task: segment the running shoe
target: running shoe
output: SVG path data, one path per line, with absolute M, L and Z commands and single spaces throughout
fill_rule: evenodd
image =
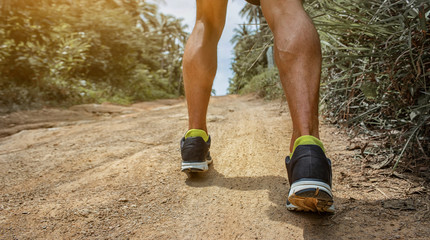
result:
M 210 155 L 210 150 L 209 152 L 211 140 L 209 135 L 207 142 L 201 137 L 183 137 L 180 144 L 181 148 L 182 164 L 181 171 L 186 172 L 204 172 L 208 170 L 208 165 L 212 163 L 212 159 Z
M 292 157 L 288 156 L 286 158 L 286 165 L 290 187 L 287 202 L 287 210 L 300 211 L 325 212 L 334 213 L 333 195 L 331 191 L 332 181 L 332 176 L 331 161 L 326 156 L 321 146 L 311 144 L 313 145 L 298 145 L 293 152 Z

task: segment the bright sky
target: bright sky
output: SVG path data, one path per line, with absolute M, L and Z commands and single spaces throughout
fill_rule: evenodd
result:
M 233 47 L 230 41 L 233 35 L 233 29 L 245 21 L 239 16 L 239 12 L 247 2 L 244 0 L 230 0 L 228 4 L 226 24 L 218 46 L 218 68 L 213 87 L 216 91 L 216 95 L 223 95 L 227 94 L 228 80 L 234 75 L 230 68 L 233 57 Z M 195 22 L 196 2 L 193 0 L 167 0 L 163 1 L 157 0 L 152 0 L 152 2 L 158 2 L 159 4 L 160 12 L 184 19 L 183 23 L 187 24 L 188 26 L 187 32 L 191 32 Z

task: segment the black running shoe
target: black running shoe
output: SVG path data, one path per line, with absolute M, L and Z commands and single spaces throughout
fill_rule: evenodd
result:
M 286 158 L 286 164 L 290 186 L 287 203 L 287 210 L 300 211 L 325 212 L 333 213 L 334 211 L 333 196 L 331 191 L 332 181 L 332 176 L 331 161 L 325 155 L 323 150 L 317 145 L 299 145 L 294 151 L 292 158 L 288 156 Z
M 204 141 L 202 137 L 189 137 L 187 138 L 183 137 L 180 144 L 181 148 L 182 164 L 181 171 L 186 172 L 204 172 L 208 170 L 208 165 L 212 163 L 212 159 L 210 155 L 210 145 L 211 141 L 210 136 L 207 142 Z

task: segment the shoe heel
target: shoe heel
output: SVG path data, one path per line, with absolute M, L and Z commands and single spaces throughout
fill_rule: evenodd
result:
M 182 162 L 181 171 L 184 172 L 204 172 L 208 171 L 208 163 L 206 162 Z
M 316 181 L 300 181 L 302 182 L 297 182 L 292 185 L 290 191 L 288 198 L 287 207 L 290 210 L 298 211 L 302 211 L 323 212 L 334 213 L 335 210 L 333 202 L 333 196 L 329 185 L 322 182 Z

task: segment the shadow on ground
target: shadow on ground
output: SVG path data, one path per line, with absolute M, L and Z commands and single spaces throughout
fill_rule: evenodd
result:
M 187 186 L 198 188 L 214 186 L 243 191 L 262 190 L 268 191 L 270 201 L 275 204 L 269 206 L 266 212 L 267 217 L 271 220 L 293 225 L 303 229 L 303 239 L 367 239 L 378 236 L 376 233 L 381 232 L 387 233 L 385 239 L 401 239 L 406 237 L 413 227 L 417 229 L 411 237 L 426 238 L 428 231 L 418 225 L 418 227 L 414 221 L 410 221 L 412 214 L 417 222 L 421 222 L 421 218 L 425 218 L 425 209 L 427 205 L 420 206 L 420 202 L 416 198 L 398 199 L 370 200 L 360 200 L 352 198 L 340 198 L 335 196 L 335 200 L 336 214 L 321 214 L 315 213 L 293 212 L 288 211 L 285 206 L 286 197 L 289 189 L 287 178 L 279 176 L 241 177 L 226 177 L 211 166 L 209 172 L 202 174 L 201 173 L 190 175 L 186 181 Z M 381 223 L 377 225 L 367 223 L 375 221 Z M 364 192 L 363 199 L 366 199 Z

